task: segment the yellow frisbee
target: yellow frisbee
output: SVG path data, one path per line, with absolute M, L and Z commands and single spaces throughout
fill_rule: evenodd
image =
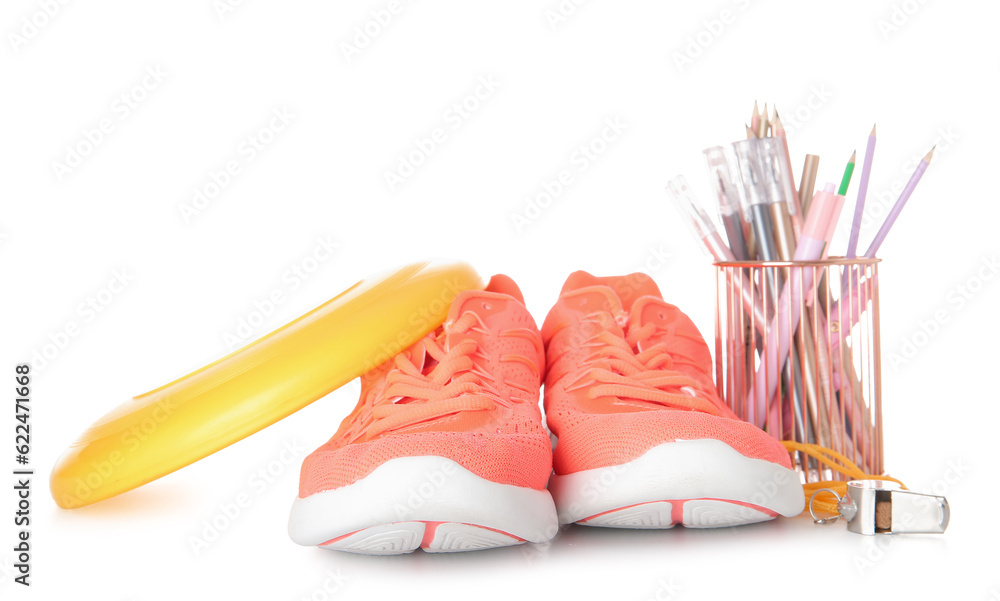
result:
M 254 342 L 182 378 L 127 401 L 93 424 L 58 460 L 49 479 L 52 495 L 59 507 L 75 508 L 91 504 L 139 487 L 205 457 L 264 428 L 320 398 L 395 355 L 444 322 L 454 296 L 467 289 L 482 289 L 485 284 L 469 264 L 424 262 L 361 281 L 329 301 Z

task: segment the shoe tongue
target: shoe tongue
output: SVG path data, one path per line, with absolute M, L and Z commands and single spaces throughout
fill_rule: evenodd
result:
M 561 299 L 569 308 L 579 310 L 586 313 L 601 312 L 606 312 L 615 317 L 622 315 L 624 310 L 621 301 L 611 288 L 601 285 L 593 285 L 573 290 L 561 295 Z
M 498 274 L 493 276 L 485 290 L 469 290 L 459 293 L 452 301 L 445 324 L 445 333 L 448 346 L 452 346 L 465 338 L 479 336 L 470 332 L 462 333 L 449 331 L 448 325 L 457 321 L 467 312 L 474 312 L 478 317 L 480 322 L 488 328 L 496 321 L 496 316 L 501 315 L 501 320 L 507 319 L 502 315 L 509 315 L 507 308 L 513 303 L 524 304 L 522 293 L 514 281 L 505 275 Z
M 458 294 L 451 303 L 446 323 L 457 321 L 465 311 L 475 311 L 485 322 L 492 315 L 502 312 L 509 302 L 513 300 L 523 305 L 524 301 L 521 291 L 513 280 L 507 276 L 498 273 L 492 277 L 485 290 L 467 290 Z
M 684 356 L 698 365 L 710 366 L 712 361 L 710 351 L 693 322 L 676 307 L 655 296 L 644 296 L 637 299 L 631 308 L 629 328 L 640 328 L 649 323 L 655 323 L 656 327 L 652 335 L 639 342 L 640 350 L 662 343 L 666 344 L 672 354 Z M 704 390 L 709 391 L 714 390 L 714 383 L 710 375 L 687 367 L 677 368 L 700 381 Z
M 571 274 L 567 279 L 562 289 L 561 295 L 582 288 L 600 286 L 609 289 L 621 307 L 629 308 L 637 299 L 646 296 L 652 296 L 662 298 L 660 291 L 653 279 L 646 274 L 639 272 L 621 276 L 598 277 L 584 271 L 578 271 Z
M 652 296 L 643 296 L 636 299 L 630 310 L 630 328 L 640 328 L 649 323 L 656 323 L 658 327 L 656 337 L 660 337 L 664 334 L 672 334 L 674 328 L 671 327 L 678 312 L 660 298 Z

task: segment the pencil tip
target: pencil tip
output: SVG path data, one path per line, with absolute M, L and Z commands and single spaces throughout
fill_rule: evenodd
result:
M 873 129 L 871 130 L 870 137 L 875 137 L 876 135 L 876 127 L 873 123 Z
M 856 149 L 852 154 L 849 160 L 849 163 L 854 163 L 856 160 Z
M 746 125 L 746 129 L 747 137 L 748 139 L 752 138 L 756 138 L 756 134 L 750 125 Z
M 934 153 L 934 151 L 936 147 L 936 145 L 935 144 L 925 156 L 923 160 L 926 162 L 930 162 Z

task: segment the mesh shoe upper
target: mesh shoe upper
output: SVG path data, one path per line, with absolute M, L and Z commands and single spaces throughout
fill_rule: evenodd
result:
M 542 424 L 538 401 L 544 354 L 538 328 L 525 307 L 518 287 L 507 276 L 495 276 L 485 291 L 465 291 L 454 299 L 445 325 L 363 377 L 359 403 L 334 436 L 302 462 L 299 498 L 357 482 L 389 459 L 412 456 L 439 456 L 453 460 L 480 477 L 503 484 L 544 490 L 551 468 L 551 444 Z
M 553 461 L 556 474 L 562 475 L 588 469 L 618 465 L 629 462 L 654 447 L 667 442 L 708 438 L 721 440 L 745 456 L 769 461 L 791 468 L 788 454 L 779 442 L 751 424 L 738 419 L 718 397 L 712 377 L 712 361 L 708 347 L 693 322 L 676 307 L 663 301 L 656 285 L 648 276 L 639 273 L 615 278 L 599 278 L 578 271 L 569 277 L 557 302 L 547 317 L 542 330 L 547 360 L 545 407 L 549 426 L 558 439 Z

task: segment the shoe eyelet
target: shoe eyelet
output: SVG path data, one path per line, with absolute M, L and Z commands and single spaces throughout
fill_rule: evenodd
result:
M 491 305 L 487 302 L 483 302 L 481 306 L 482 306 L 482 308 L 486 310 L 490 310 L 491 309 Z

